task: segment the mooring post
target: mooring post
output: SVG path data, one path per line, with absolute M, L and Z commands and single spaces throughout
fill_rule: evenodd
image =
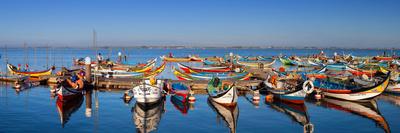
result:
M 92 79 L 91 78 L 91 58 L 90 57 L 86 57 L 85 60 L 85 73 L 86 73 L 85 77 L 88 82 L 91 83 Z

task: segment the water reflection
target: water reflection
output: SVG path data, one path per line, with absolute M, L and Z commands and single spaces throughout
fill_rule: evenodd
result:
M 398 107 L 400 107 L 400 95 L 388 94 L 384 93 L 382 94 L 377 98 L 385 101 L 386 101 Z
M 171 96 L 170 98 L 171 102 L 177 110 L 179 110 L 182 114 L 186 115 L 188 113 L 189 107 L 190 106 L 187 100 L 186 101 L 182 101 L 175 97 L 176 96 Z
M 68 121 L 71 115 L 78 110 L 81 106 L 83 102 L 83 95 L 77 95 L 76 97 L 70 100 L 66 101 L 67 100 L 62 100 L 59 98 L 57 98 L 56 104 L 60 118 L 60 120 L 63 128 Z
M 314 128 L 309 119 L 309 116 L 307 112 L 307 109 L 304 103 L 300 104 L 296 104 L 282 101 L 278 100 L 274 100 L 271 102 L 266 102 L 267 105 L 271 105 L 269 107 L 279 112 L 285 113 L 287 116 L 291 117 L 293 121 L 297 122 L 304 127 L 303 128 L 303 129 L 305 133 L 312 133 L 314 130 Z
M 159 123 L 161 119 L 161 117 L 165 110 L 164 107 L 164 100 L 159 100 L 161 101 L 151 104 L 143 104 L 136 102 L 134 108 L 133 106 L 132 111 L 133 115 L 132 118 L 136 127 L 136 131 L 138 132 L 145 133 L 150 132 L 156 130 Z
M 379 112 L 377 104 L 375 100 L 373 100 L 362 102 L 354 102 L 341 100 L 328 98 L 325 98 L 320 101 L 314 101 L 315 104 L 320 105 L 324 107 L 350 113 L 356 115 L 372 120 L 387 133 L 390 133 L 390 128 L 384 117 Z
M 220 121 L 218 120 L 222 117 L 226 125 L 230 128 L 230 132 L 233 133 L 235 133 L 236 132 L 237 124 L 239 113 L 238 105 L 232 106 L 233 107 L 224 106 L 215 102 L 209 98 L 208 99 L 208 104 L 213 110 L 213 111 L 217 113 L 217 120 Z

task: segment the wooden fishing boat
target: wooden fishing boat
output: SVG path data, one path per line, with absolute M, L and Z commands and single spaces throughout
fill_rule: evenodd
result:
M 178 63 L 178 67 L 184 71 L 184 72 L 188 73 L 197 72 L 197 73 L 204 72 L 228 72 L 232 70 L 227 66 L 221 67 L 191 67 L 184 65 L 180 63 Z
M 216 112 L 218 117 L 216 118 L 222 118 L 226 125 L 230 130 L 231 133 L 235 133 L 236 131 L 239 114 L 239 110 L 238 105 L 232 106 L 224 106 L 220 104 L 209 98 L 207 101 L 208 105 L 212 108 L 214 112 Z
M 170 86 L 170 93 L 172 94 L 171 98 L 172 97 L 183 103 L 184 103 L 188 102 L 189 92 L 190 88 L 182 83 L 172 83 Z
M 240 65 L 242 65 L 248 67 L 257 67 L 257 68 L 261 66 L 266 67 L 264 68 L 272 66 L 275 62 L 275 60 L 273 60 L 270 62 L 261 61 L 263 62 L 259 61 L 255 62 L 243 62 L 237 61 L 236 63 Z
M 169 62 L 201 62 L 203 61 L 199 58 L 193 57 L 174 57 L 163 56 L 159 57 L 164 61 Z
M 393 59 L 393 57 L 384 57 L 380 56 L 376 56 L 372 58 L 372 59 L 380 61 L 392 61 Z
M 36 77 L 43 76 L 48 76 L 52 74 L 53 69 L 51 69 L 40 71 L 24 71 L 18 70 L 18 68 L 10 64 L 7 64 L 7 68 L 11 74 L 21 75 L 30 76 Z
M 207 86 L 207 92 L 210 98 L 214 101 L 220 104 L 227 106 L 235 106 L 237 102 L 238 96 L 236 88 L 234 84 L 229 84 L 223 83 L 221 82 L 223 81 L 216 77 L 213 77 L 209 82 Z
M 234 73 L 236 72 L 222 73 L 192 73 L 188 74 L 175 69 L 176 68 L 173 68 L 173 72 L 176 77 L 181 80 L 209 80 L 213 78 L 215 76 L 219 78 L 224 80 L 228 79 L 245 80 L 249 80 L 252 75 L 252 74 L 248 72 Z
M 324 98 L 316 105 L 320 105 L 327 108 L 332 109 L 338 110 L 347 113 L 349 113 L 369 119 L 373 121 L 383 129 L 385 133 L 390 133 L 390 129 L 389 125 L 385 119 L 381 114 L 378 109 L 378 106 L 375 100 L 371 100 L 364 102 L 356 102 L 341 100 L 338 99 Z
M 141 72 L 129 72 L 116 70 L 110 71 L 105 70 L 97 71 L 94 72 L 94 75 L 104 77 L 111 78 L 111 77 L 130 78 L 136 78 L 147 79 L 147 78 L 156 76 L 162 72 L 165 68 L 166 64 L 165 61 L 163 64 L 154 70 L 153 71 Z
M 314 129 L 313 126 L 310 121 L 309 116 L 307 112 L 307 108 L 304 103 L 302 104 L 295 104 L 288 102 L 276 100 L 275 100 L 271 102 L 266 102 L 266 104 L 270 105 L 269 107 L 279 112 L 283 113 L 288 116 L 295 122 L 299 123 L 307 133 L 312 133 Z
M 156 63 L 157 58 L 150 60 L 145 64 L 130 65 L 122 64 L 117 64 L 112 67 L 113 70 L 119 70 L 129 72 L 138 72 L 138 73 L 151 71 L 155 65 Z
M 297 65 L 297 62 L 293 60 L 287 59 L 289 58 L 284 58 L 280 57 L 279 60 L 280 58 L 280 62 L 284 65 L 288 65 L 292 66 Z
M 146 104 L 136 103 L 134 107 L 131 110 L 133 114 L 132 117 L 132 119 L 135 125 L 137 132 L 146 133 L 156 131 L 161 119 L 163 113 L 165 112 L 164 107 L 164 103 L 163 101 L 159 101 L 153 104 Z
M 161 80 L 143 80 L 145 81 L 141 84 L 137 86 L 133 87 L 132 91 L 134 96 L 136 100 L 136 102 L 143 104 L 150 104 L 155 103 L 160 101 L 162 96 L 162 91 L 164 84 L 165 83 Z
M 64 101 L 62 98 L 58 97 L 56 103 L 57 109 L 59 114 L 62 127 L 66 126 L 65 125 L 69 120 L 70 116 L 80 108 L 83 102 L 83 97 L 81 94 L 80 96 L 75 98 L 68 101 Z
M 331 97 L 336 98 L 353 101 L 369 99 L 373 98 L 379 95 L 386 89 L 389 84 L 389 78 L 390 72 L 385 73 L 381 73 L 377 75 L 376 74 L 374 78 L 377 80 L 374 86 L 358 86 L 342 84 L 337 83 L 328 81 L 328 80 L 317 79 L 313 82 L 316 89 L 323 91 L 323 95 Z
M 69 101 L 82 96 L 82 90 L 75 89 L 70 87 L 70 85 L 65 81 L 61 81 L 61 82 L 57 84 L 56 92 L 59 100 L 64 101 Z
M 303 104 L 304 100 L 307 95 L 308 94 L 312 93 L 314 89 L 312 81 L 306 80 L 308 81 L 304 81 L 299 79 L 284 79 L 286 78 L 279 79 L 273 77 L 275 76 L 269 76 L 264 82 L 267 89 L 270 93 L 274 95 L 274 98 L 277 98 L 282 100 L 288 102 L 299 104 Z

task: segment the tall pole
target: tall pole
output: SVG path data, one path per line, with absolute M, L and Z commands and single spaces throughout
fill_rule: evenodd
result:
M 96 32 L 93 28 L 93 41 L 92 39 L 93 43 L 93 46 L 95 50 L 95 58 L 98 52 L 96 44 L 96 38 L 97 40 L 96 36 Z M 96 57 L 96 62 L 98 62 L 98 60 Z

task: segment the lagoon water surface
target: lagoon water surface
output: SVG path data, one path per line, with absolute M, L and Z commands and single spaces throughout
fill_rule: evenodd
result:
M 142 131 L 165 132 L 259 132 L 302 132 L 306 131 L 321 132 L 400 132 L 400 96 L 386 94 L 368 102 L 361 103 L 345 101 L 334 99 L 327 99 L 319 101 L 308 100 L 305 104 L 298 105 L 275 101 L 267 104 L 263 95 L 259 103 L 254 103 L 249 99 L 250 95 L 239 96 L 237 108 L 226 108 L 218 106 L 207 100 L 207 95 L 196 95 L 196 102 L 189 105 L 176 104 L 170 96 L 166 96 L 163 102 L 149 107 L 144 107 L 136 104 L 135 99 L 126 104 L 121 98 L 124 91 L 96 90 L 90 95 L 85 96 L 60 109 L 57 99 L 51 96 L 50 86 L 39 86 L 19 92 L 15 91 L 10 84 L 1 83 L 0 88 L 0 133 L 19 132 L 137 132 Z M 14 64 L 24 64 L 28 62 L 33 69 L 45 69 L 47 65 L 66 66 L 71 66 L 73 57 L 77 58 L 94 55 L 94 51 L 82 49 L 72 49 L 67 51 L 63 49 L 48 50 L 48 54 L 43 48 L 27 52 L 22 49 L 8 49 L 2 53 L 1 64 L 1 70 L 5 73 L 5 57 L 7 61 Z M 150 59 L 171 52 L 177 56 L 186 56 L 190 54 L 197 54 L 201 56 L 221 56 L 230 52 L 251 56 L 259 55 L 268 56 L 276 56 L 280 54 L 293 55 L 317 54 L 320 50 L 240 50 L 230 49 L 208 50 L 186 49 L 177 50 L 149 49 L 127 49 L 128 59 L 132 64 Z M 382 54 L 382 50 L 325 50 L 326 54 L 331 54 L 335 51 L 339 53 L 352 54 L 358 56 L 371 56 Z M 102 54 L 108 57 L 108 52 L 112 52 L 109 56 L 115 60 L 118 50 L 101 49 Z M 165 78 L 175 78 L 167 68 L 159 77 Z

